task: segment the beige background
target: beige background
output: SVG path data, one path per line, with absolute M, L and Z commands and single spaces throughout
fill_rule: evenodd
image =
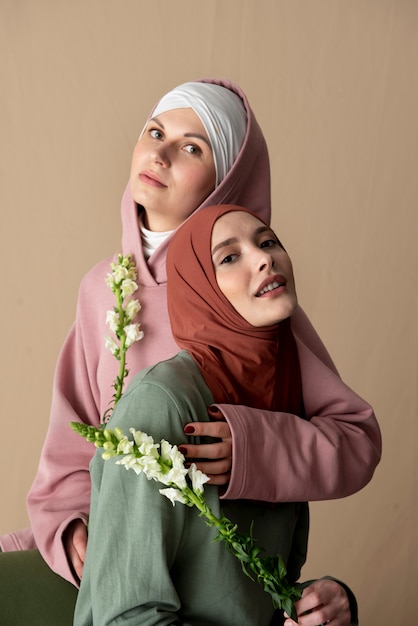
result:
M 384 436 L 384 457 L 372 481 L 363 491 L 342 501 L 313 504 L 309 560 L 303 577 L 332 573 L 348 581 L 358 595 L 363 626 L 416 624 L 417 542 L 417 340 L 418 60 L 418 2 L 414 0 L 164 0 L 0 0 L 0 48 L 1 374 L 0 533 L 26 525 L 25 496 L 35 472 L 48 421 L 52 377 L 57 353 L 74 316 L 78 282 L 91 265 L 120 248 L 119 202 L 128 177 L 131 150 L 146 115 L 156 99 L 176 83 L 215 74 L 238 82 L 245 90 L 268 140 L 273 174 L 274 225 L 294 258 L 300 301 L 318 329 L 346 381 L 374 405 Z

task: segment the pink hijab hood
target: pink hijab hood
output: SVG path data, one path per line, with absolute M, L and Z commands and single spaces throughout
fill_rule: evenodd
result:
M 265 222 L 270 224 L 271 212 L 271 196 L 269 156 L 266 142 L 260 127 L 251 109 L 246 96 L 240 88 L 229 80 L 210 78 L 206 78 L 195 81 L 220 85 L 234 92 L 242 99 L 247 115 L 247 128 L 244 140 L 235 162 L 223 180 L 195 211 L 199 211 L 208 206 L 222 204 L 232 204 L 244 206 L 253 212 Z M 140 267 L 141 283 L 150 286 L 166 282 L 165 264 L 167 249 L 171 236 L 155 251 L 146 264 L 143 260 L 143 254 L 138 225 L 138 208 L 131 195 L 129 182 L 122 198 L 121 212 L 122 222 L 122 242 L 123 254 L 132 254 Z M 151 111 L 148 119 L 152 117 L 153 112 L 158 102 Z M 148 269 L 142 267 L 143 263 Z

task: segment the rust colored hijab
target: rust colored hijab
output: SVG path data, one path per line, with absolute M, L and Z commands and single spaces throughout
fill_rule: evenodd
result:
M 302 407 L 301 380 L 297 350 L 289 319 L 272 326 L 256 327 L 249 324 L 234 308 L 218 287 L 211 258 L 211 237 L 213 226 L 218 218 L 231 211 L 250 211 L 234 205 L 219 205 L 205 208 L 191 216 L 178 230 L 173 237 L 168 248 L 167 266 L 168 308 L 174 338 L 179 347 L 188 351 L 192 355 L 217 403 L 238 404 L 263 409 L 278 410 L 301 415 Z

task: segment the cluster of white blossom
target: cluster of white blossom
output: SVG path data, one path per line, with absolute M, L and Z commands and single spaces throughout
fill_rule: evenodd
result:
M 139 301 L 130 297 L 138 289 L 136 268 L 135 263 L 131 261 L 131 256 L 119 254 L 116 262 L 111 263 L 111 272 L 107 274 L 106 283 L 115 295 L 116 303 L 113 309 L 106 312 L 106 322 L 115 337 L 105 336 L 105 346 L 120 363 L 119 371 L 114 383 L 113 405 L 105 413 L 103 417 L 104 422 L 108 421 L 114 407 L 122 396 L 124 380 L 128 374 L 126 366 L 126 352 L 133 343 L 142 339 L 144 335 L 139 323 L 133 320 L 141 308 Z
M 141 472 L 150 480 L 154 480 L 168 486 L 159 490 L 161 494 L 165 495 L 174 505 L 176 501 L 186 504 L 191 504 L 189 491 L 190 487 L 196 495 L 203 495 L 203 485 L 209 480 L 208 476 L 197 469 L 194 463 L 188 468 L 184 468 L 185 458 L 176 445 L 171 444 L 162 438 L 161 443 L 155 443 L 152 437 L 141 431 L 130 428 L 133 440 L 128 439 L 120 429 L 116 428 L 113 432 L 118 440 L 117 445 L 108 440 L 103 446 L 105 451 L 102 455 L 105 461 L 114 456 L 123 455 L 121 459 L 117 460 L 116 464 L 123 465 L 127 470 L 132 469 L 138 476 Z
M 166 489 L 160 489 L 160 493 L 166 496 L 172 503 L 179 502 L 190 505 L 196 505 L 198 500 L 203 504 L 204 484 L 209 480 L 208 476 L 196 468 L 194 463 L 187 468 L 185 466 L 185 457 L 176 446 L 163 439 L 159 443 L 155 443 L 153 438 L 145 433 L 132 428 L 128 431 L 133 435 L 131 440 L 120 428 L 110 429 L 98 428 L 77 422 L 72 422 L 71 427 L 90 442 L 94 443 L 96 447 L 103 448 L 102 458 L 106 461 L 117 456 L 116 464 L 124 466 L 128 470 L 132 470 L 138 475 L 142 473 L 150 480 L 154 480 L 166 485 Z
M 129 348 L 134 342 L 143 339 L 144 333 L 140 329 L 140 323 L 132 321 L 141 309 L 141 305 L 137 299 L 132 299 L 126 300 L 138 289 L 136 268 L 129 255 L 125 256 L 119 254 L 117 263 L 111 262 L 111 273 L 107 273 L 106 283 L 116 297 L 116 304 L 113 310 L 106 311 L 106 322 L 118 340 L 119 344 L 110 336 L 105 336 L 105 347 L 120 361 L 123 357 L 123 351 Z

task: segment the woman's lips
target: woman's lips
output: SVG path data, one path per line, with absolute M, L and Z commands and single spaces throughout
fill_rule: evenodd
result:
M 286 288 L 287 282 L 286 278 L 282 275 L 274 275 L 266 278 L 260 285 L 256 293 L 256 297 L 262 297 L 268 295 L 272 293 L 277 294 L 279 289 L 282 293 Z
M 151 172 L 147 171 L 144 171 L 139 174 L 139 179 L 146 184 L 150 185 L 151 186 L 163 188 L 167 186 L 162 182 L 158 176 Z

